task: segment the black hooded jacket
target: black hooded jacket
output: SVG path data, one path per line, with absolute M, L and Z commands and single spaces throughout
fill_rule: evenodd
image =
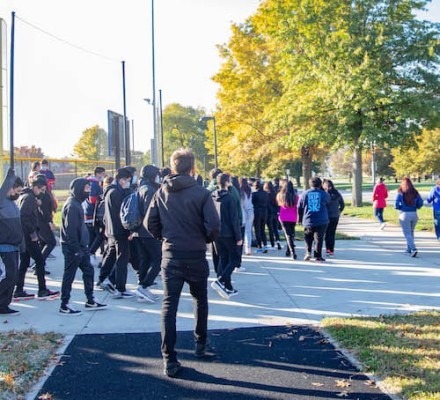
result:
M 123 200 L 130 192 L 130 189 L 123 189 L 116 181 L 114 183 L 108 186 L 104 191 L 105 214 L 104 215 L 105 233 L 108 238 L 122 239 L 126 238 L 130 235 L 130 231 L 125 229 L 122 225 L 120 215 L 120 211 Z
M 213 199 L 217 210 L 220 217 L 220 230 L 219 237 L 232 238 L 237 242 L 242 239 L 241 235 L 240 224 L 239 216 L 237 206 L 232 194 L 230 194 L 228 190 L 215 190 L 212 194 Z
M 209 191 L 202 187 L 189 175 L 168 175 L 161 187 L 155 194 L 145 217 L 144 226 L 156 239 L 163 239 L 162 252 L 164 258 L 193 259 L 205 258 L 206 244 L 215 240 L 219 232 L 219 218 Z
M 38 214 L 39 212 L 37 199 L 33 191 L 33 189 L 28 187 L 23 189 L 17 202 L 20 210 L 20 218 L 24 237 L 28 240 L 36 240 L 38 237 Z
M 140 182 L 138 190 L 138 194 L 140 199 L 139 206 L 142 216 L 145 217 L 149 206 L 153 197 L 156 192 L 160 187 L 160 185 L 154 182 L 147 178 L 142 178 Z M 153 238 L 151 234 L 147 231 L 143 224 L 141 224 L 137 231 L 139 237 L 148 238 Z
M 81 254 L 88 249 L 89 237 L 88 231 L 84 219 L 84 212 L 82 204 L 88 197 L 88 193 L 84 191 L 86 184 L 90 183 L 84 178 L 75 178 L 70 185 L 70 194 L 63 206 L 62 211 L 61 240 L 60 238 L 62 246 L 66 246 L 75 254 Z

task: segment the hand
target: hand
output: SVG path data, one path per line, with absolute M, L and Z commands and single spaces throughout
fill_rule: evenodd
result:
M 52 222 L 50 222 L 49 225 L 52 231 L 56 231 L 58 229 L 56 225 Z
M 237 240 L 237 246 L 241 246 L 243 244 L 243 240 L 239 240 L 238 242 Z

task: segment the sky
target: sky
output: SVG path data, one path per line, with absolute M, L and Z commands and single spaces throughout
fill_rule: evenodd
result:
M 8 41 L 10 37 L 11 12 L 16 11 L 15 36 L 15 82 L 14 121 L 15 145 L 40 146 L 47 157 L 71 156 L 73 147 L 85 129 L 97 124 L 107 130 L 107 109 L 123 114 L 122 81 L 122 61 L 125 60 L 127 116 L 134 123 L 134 149 L 145 152 L 150 148 L 153 126 L 153 107 L 143 100 L 153 97 L 152 84 L 151 0 L 81 0 L 71 1 L 49 0 L 0 0 L 0 17 L 6 21 Z M 257 10 L 260 0 L 154 0 L 155 30 L 156 91 L 162 90 L 163 107 L 176 102 L 185 106 L 204 107 L 208 114 L 215 110 L 217 85 L 210 79 L 219 69 L 221 61 L 216 45 L 229 42 L 231 22 L 242 22 Z M 422 18 L 440 22 L 440 0 L 434 0 Z M 4 134 L 4 148 L 9 149 L 8 135 Z

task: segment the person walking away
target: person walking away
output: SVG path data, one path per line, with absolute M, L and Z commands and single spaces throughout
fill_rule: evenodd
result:
M 206 257 L 206 244 L 216 239 L 219 231 L 219 218 L 212 199 L 210 191 L 198 185 L 191 175 L 194 173 L 194 154 L 188 149 L 177 149 L 171 156 L 170 163 L 172 170 L 172 174 L 164 178 L 162 186 L 155 194 L 145 217 L 144 226 L 155 238 L 162 241 L 162 259 L 161 266 L 164 294 L 162 305 L 161 328 L 162 343 L 161 350 L 164 362 L 164 374 L 171 377 L 176 376 L 182 368 L 177 359 L 177 354 L 175 350 L 176 336 L 176 317 L 178 305 L 182 289 L 185 282 L 189 285 L 190 292 L 193 299 L 195 323 L 194 335 L 195 339 L 195 357 L 202 357 L 206 355 L 207 343 L 208 302 L 207 295 L 207 280 L 209 273 L 209 266 Z
M 254 227 L 257 245 L 257 253 L 267 253 L 267 239 L 265 229 L 267 218 L 269 199 L 269 194 L 263 190 L 263 186 L 259 180 L 254 182 L 254 191 L 252 194 L 252 201 L 254 209 Z
M 134 297 L 134 294 L 126 291 L 127 271 L 127 267 L 129 260 L 129 239 L 130 231 L 123 227 L 120 216 L 120 211 L 122 202 L 125 196 L 129 193 L 132 175 L 126 168 L 120 168 L 112 184 L 107 187 L 104 193 L 105 212 L 104 216 L 105 234 L 108 239 L 107 247 L 100 271 L 99 280 L 98 284 L 104 284 L 112 293 L 114 298 L 121 299 Z M 114 269 L 115 290 L 107 279 Z
M 322 262 L 326 260 L 322 257 L 322 249 L 324 237 L 329 222 L 328 209 L 330 201 L 330 196 L 322 189 L 322 180 L 318 177 L 314 177 L 309 180 L 310 188 L 301 194 L 298 209 L 299 222 L 304 226 L 304 236 L 306 247 L 306 253 L 304 257 L 304 261 L 309 261 L 312 256 L 312 246 L 313 248 L 313 256 L 315 261 Z
M 325 191 L 329 194 L 330 198 L 330 203 L 328 209 L 329 219 L 329 223 L 326 230 L 325 237 L 326 254 L 329 256 L 334 256 L 335 242 L 335 238 L 337 226 L 339 221 L 340 215 L 343 211 L 345 207 L 345 203 L 342 196 L 338 190 L 334 186 L 332 180 L 324 180 L 323 186 Z
M 217 279 L 211 283 L 211 287 L 222 297 L 226 299 L 238 293 L 232 286 L 231 276 L 237 261 L 238 254 L 236 250 L 242 243 L 242 239 L 237 205 L 235 200 L 228 190 L 228 186 L 230 181 L 230 176 L 227 174 L 218 174 L 217 179 L 218 189 L 212 193 L 213 198 L 220 220 L 220 232 L 215 242 L 216 248 L 219 255 L 219 263 L 217 275 Z
M 229 174 L 228 192 L 231 194 L 235 201 L 238 212 L 238 216 L 239 220 L 241 236 L 243 239 L 244 233 L 244 226 L 243 213 L 240 192 L 240 187 L 237 175 L 231 177 Z M 237 245 L 236 248 L 237 255 L 234 267 L 235 272 L 241 271 L 245 271 L 247 269 L 242 266 L 243 242 L 242 239 L 241 245 Z
M 386 225 L 383 216 L 384 209 L 386 206 L 386 200 L 388 196 L 388 191 L 386 186 L 384 182 L 385 180 L 382 176 L 378 182 L 375 186 L 373 190 L 373 207 L 375 216 L 378 220 L 380 224 L 380 229 L 383 230 Z
M 437 240 L 440 240 L 440 179 L 437 179 L 436 184 L 431 190 L 428 196 L 427 201 L 428 203 L 432 203 L 433 205 L 433 217 L 435 232 Z
M 295 251 L 295 229 L 298 218 L 298 211 L 297 207 L 298 201 L 298 196 L 291 181 L 283 181 L 280 190 L 277 195 L 277 203 L 280 209 L 279 215 L 279 219 L 286 238 L 287 244 L 286 255 L 287 257 L 291 256 L 295 260 L 297 259 L 297 255 Z
M 14 287 L 17 279 L 18 265 L 20 246 L 22 242 L 23 236 L 20 219 L 20 212 L 15 202 L 24 186 L 23 180 L 16 177 L 13 169 L 9 168 L 5 178 L 0 188 L 0 316 L 15 316 L 20 314 L 19 310 L 11 309 L 9 306 L 13 297 Z
M 139 264 L 138 277 L 139 285 L 135 293 L 139 300 L 154 303 L 158 300 L 157 296 L 151 292 L 150 288 L 153 286 L 154 282 L 160 271 L 161 260 L 162 256 L 161 251 L 161 242 L 153 237 L 145 228 L 142 224 L 133 235 L 132 241 L 135 243 L 139 257 Z M 160 169 L 152 165 L 145 165 L 141 170 L 141 179 L 139 183 L 138 195 L 140 200 L 139 205 L 141 214 L 144 219 L 154 194 L 160 188 Z
M 251 255 L 252 237 L 252 231 L 254 216 L 254 209 L 252 201 L 251 189 L 246 178 L 241 178 L 239 184 L 240 182 L 240 195 L 244 226 L 244 253 L 247 255 Z
M 264 183 L 263 189 L 269 194 L 268 210 L 267 215 L 267 224 L 269 233 L 269 237 L 271 244 L 271 248 L 275 250 L 275 242 L 276 240 L 277 249 L 281 251 L 280 239 L 278 229 L 278 219 L 279 209 L 276 198 L 276 192 L 272 183 L 269 181 Z
M 24 300 L 34 298 L 34 294 L 28 294 L 24 289 L 26 272 L 30 265 L 30 259 L 33 258 L 35 262 L 35 270 L 38 282 L 38 290 L 37 299 L 43 300 L 55 298 L 59 296 L 59 291 L 54 291 L 47 289 L 45 277 L 45 263 L 38 240 L 38 206 L 37 197 L 42 193 L 43 188 L 46 184 L 46 180 L 40 177 L 32 181 L 31 188 L 26 188 L 22 191 L 18 200 L 18 205 L 20 209 L 20 218 L 23 231 L 25 248 L 20 254 L 20 262 L 17 281 L 14 296 L 14 300 Z
M 401 182 L 401 183 L 397 191 L 397 195 L 395 201 L 395 207 L 399 212 L 399 221 L 407 244 L 406 253 L 410 253 L 411 257 L 416 257 L 418 253 L 415 243 L 414 236 L 414 232 L 418 219 L 417 210 L 423 206 L 423 200 L 418 192 L 414 187 L 410 179 L 405 177 Z
M 61 295 L 61 304 L 59 310 L 60 315 L 73 316 L 82 314 L 81 310 L 76 310 L 73 306 L 69 304 L 73 282 L 78 268 L 81 270 L 84 284 L 84 290 L 86 297 L 85 310 L 99 310 L 108 307 L 104 304 L 99 303 L 94 300 L 93 286 L 94 282 L 94 269 L 90 262 L 89 243 L 88 231 L 85 224 L 84 215 L 82 204 L 90 195 L 90 184 L 88 180 L 84 178 L 75 178 L 70 185 L 70 193 L 68 198 L 64 204 L 62 209 L 61 244 L 62 252 L 64 256 L 64 271 L 62 280 Z

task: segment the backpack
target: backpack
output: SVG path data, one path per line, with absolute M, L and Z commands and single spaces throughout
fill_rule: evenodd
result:
M 137 192 L 133 192 L 125 197 L 122 202 L 120 210 L 120 215 L 122 226 L 126 229 L 132 231 L 137 229 L 142 224 L 143 218 L 140 208 L 139 201 L 139 196 Z
M 98 197 L 100 198 L 99 199 L 95 205 L 94 209 L 93 220 L 93 226 L 97 228 L 101 228 L 105 226 L 104 222 L 105 206 L 104 196 L 102 195 Z

